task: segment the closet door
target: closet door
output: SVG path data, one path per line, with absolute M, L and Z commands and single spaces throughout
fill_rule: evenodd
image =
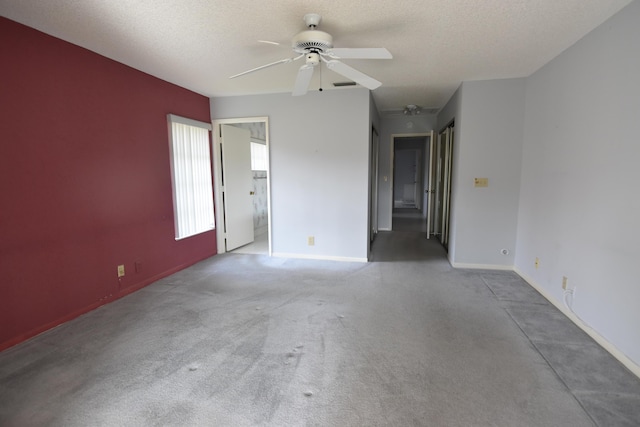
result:
M 378 185 L 379 174 L 378 170 L 379 166 L 379 137 L 376 129 L 372 128 L 370 148 L 370 177 L 369 188 L 370 204 L 369 208 L 370 228 L 369 232 L 370 244 L 369 246 L 371 250 L 371 244 L 374 240 L 378 232 Z
M 450 223 L 451 178 L 452 176 L 453 140 L 454 130 L 452 125 L 443 130 L 438 136 L 435 155 L 436 159 L 435 213 L 434 224 L 434 234 L 437 235 L 444 248 L 448 248 Z
M 432 129 L 430 135 L 428 153 L 428 171 L 426 187 L 427 199 L 426 238 L 429 239 L 435 234 L 435 221 L 436 211 L 435 207 L 436 183 L 437 162 L 436 161 L 436 148 L 437 142 L 435 133 Z
M 452 164 L 453 132 L 453 127 L 448 127 L 445 132 L 445 139 L 443 149 L 444 154 L 443 157 L 444 166 L 443 171 L 443 192 L 442 227 L 441 242 L 448 249 L 449 235 L 450 209 L 451 189 Z

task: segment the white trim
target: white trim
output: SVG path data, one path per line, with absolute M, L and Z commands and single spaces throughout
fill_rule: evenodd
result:
M 345 262 L 358 262 L 365 263 L 369 262 L 367 258 L 351 257 L 340 257 L 332 256 L 312 255 L 302 254 L 284 253 L 272 253 L 272 257 L 287 258 L 299 259 L 318 260 L 323 260 Z
M 490 270 L 513 271 L 515 267 L 508 265 L 498 265 L 480 264 L 464 263 L 450 262 L 454 268 L 463 269 L 471 269 Z
M 379 228 L 378 231 L 392 231 L 392 229 L 390 228 Z
M 212 125 L 209 123 L 199 121 L 179 116 L 172 114 L 166 114 L 169 121 L 186 125 L 202 128 L 206 129 L 210 131 L 212 130 Z
M 602 347 L 638 377 L 640 377 L 640 366 L 623 353 L 596 331 L 582 322 L 578 317 L 569 310 L 559 301 L 558 301 L 541 286 L 536 283 L 534 279 L 516 267 L 514 271 L 524 280 L 546 299 L 565 315 L 575 324 L 592 338 Z

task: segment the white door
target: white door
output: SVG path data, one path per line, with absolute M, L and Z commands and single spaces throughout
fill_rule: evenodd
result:
M 442 222 L 443 226 L 442 241 L 446 249 L 448 249 L 448 245 L 450 226 L 450 210 L 451 188 L 452 167 L 453 149 L 454 128 L 452 126 L 448 128 L 445 150 L 445 181 L 443 218 Z
M 435 209 L 436 214 L 434 220 L 434 234 L 438 235 L 443 247 L 448 248 L 449 230 L 451 184 L 452 170 L 453 144 L 453 127 L 451 126 L 445 129 L 438 137 L 436 152 L 436 159 L 437 165 L 436 180 Z
M 250 130 L 227 125 L 221 125 L 222 169 L 222 178 L 225 221 L 226 250 L 230 251 L 254 241 L 253 210 L 253 183 L 251 167 Z
M 434 204 L 435 188 L 436 160 L 435 151 L 436 145 L 435 132 L 432 130 L 430 134 L 428 156 L 428 170 L 426 190 L 427 196 L 427 210 L 426 237 L 430 240 L 430 236 L 434 234 L 434 227 L 433 222 L 435 215 L 435 202 Z

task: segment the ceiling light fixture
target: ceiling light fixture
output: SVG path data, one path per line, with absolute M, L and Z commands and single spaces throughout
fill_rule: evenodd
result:
M 411 116 L 420 114 L 422 110 L 422 107 L 416 105 L 410 104 L 404 108 L 403 113 L 405 115 L 411 115 Z

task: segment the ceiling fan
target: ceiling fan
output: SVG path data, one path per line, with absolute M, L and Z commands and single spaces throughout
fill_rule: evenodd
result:
M 235 78 L 276 65 L 290 63 L 305 57 L 305 63 L 299 68 L 292 95 L 297 96 L 306 94 L 315 68 L 322 62 L 326 63 L 327 68 L 371 90 L 378 88 L 382 83 L 371 77 L 343 63 L 338 59 L 392 59 L 391 53 L 386 48 L 334 48 L 332 35 L 316 29 L 321 20 L 321 16 L 314 13 L 304 15 L 303 19 L 309 29 L 301 32 L 294 36 L 292 40 L 292 47 L 297 56 L 280 60 L 229 77 Z M 272 42 L 264 42 L 272 44 L 279 44 Z

